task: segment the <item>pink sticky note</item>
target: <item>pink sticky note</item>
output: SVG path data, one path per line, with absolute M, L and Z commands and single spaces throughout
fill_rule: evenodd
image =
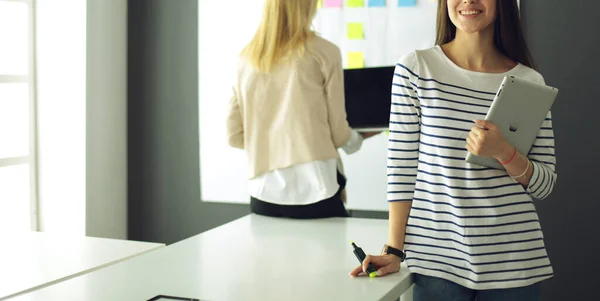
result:
M 325 7 L 342 7 L 342 4 L 343 0 L 324 0 L 323 5 Z

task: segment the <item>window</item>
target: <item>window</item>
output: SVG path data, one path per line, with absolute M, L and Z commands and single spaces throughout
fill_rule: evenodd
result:
M 33 0 L 0 0 L 0 58 L 0 229 L 23 230 L 37 230 L 37 205 L 36 118 L 34 45 L 34 5 Z

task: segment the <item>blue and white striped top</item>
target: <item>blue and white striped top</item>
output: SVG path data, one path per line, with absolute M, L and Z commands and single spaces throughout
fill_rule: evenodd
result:
M 429 49 L 416 51 L 401 58 L 396 67 L 393 83 L 388 156 L 388 202 L 413 201 L 405 236 L 406 262 L 411 272 L 443 278 L 473 289 L 509 288 L 529 285 L 552 276 L 553 270 L 546 252 L 539 220 L 532 199 L 544 199 L 550 194 L 556 181 L 554 143 L 550 113 L 546 118 L 528 156 L 534 167 L 529 187 L 525 189 L 504 171 L 466 163 L 466 140 L 475 119 L 484 119 L 503 77 L 508 74 L 543 83 L 543 77 L 533 69 L 520 64 L 508 72 L 500 74 L 479 73 L 463 69 L 454 64 L 438 46 Z

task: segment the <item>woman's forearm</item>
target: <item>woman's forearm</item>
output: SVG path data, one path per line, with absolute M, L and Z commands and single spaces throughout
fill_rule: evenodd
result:
M 391 202 L 389 209 L 389 232 L 388 245 L 401 250 L 404 248 L 404 243 L 406 227 L 408 219 L 409 214 L 411 209 L 412 202 Z

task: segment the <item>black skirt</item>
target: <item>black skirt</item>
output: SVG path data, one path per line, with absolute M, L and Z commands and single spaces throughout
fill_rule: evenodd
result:
M 348 212 L 346 211 L 342 197 L 342 192 L 346 185 L 346 179 L 338 170 L 337 175 L 337 181 L 340 186 L 336 194 L 329 198 L 312 204 L 304 205 L 285 205 L 275 204 L 260 200 L 251 196 L 251 203 L 250 201 L 251 212 L 256 214 L 274 217 L 283 217 L 301 219 L 310 219 L 334 217 L 349 217 Z

